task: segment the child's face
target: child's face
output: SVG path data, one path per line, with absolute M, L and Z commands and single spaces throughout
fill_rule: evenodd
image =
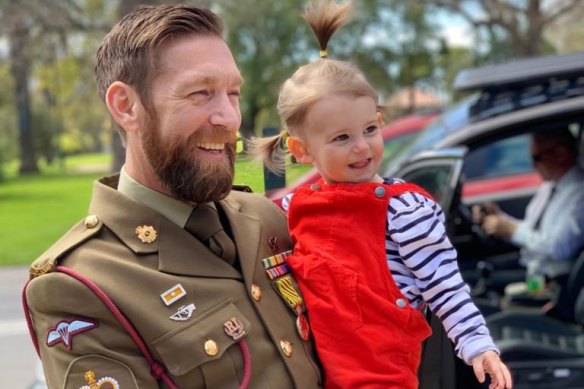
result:
M 383 141 L 380 129 L 381 118 L 373 99 L 369 97 L 355 97 L 344 95 L 337 95 L 326 97 L 316 102 L 308 111 L 301 133 L 300 141 L 302 146 L 300 152 L 296 152 L 292 146 L 291 151 L 301 163 L 312 163 L 327 183 L 353 182 L 369 182 L 375 180 L 383 155 Z

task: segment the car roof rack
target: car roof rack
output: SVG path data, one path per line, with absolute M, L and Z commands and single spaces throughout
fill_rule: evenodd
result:
M 479 90 L 502 89 L 508 89 L 512 86 L 516 88 L 527 84 L 532 85 L 551 78 L 569 78 L 577 75 L 584 76 L 584 52 L 575 53 L 517 60 L 508 63 L 492 65 L 476 68 L 466 69 L 459 72 L 455 79 L 453 87 L 456 91 Z
M 584 52 L 520 60 L 508 63 L 464 70 L 459 73 L 454 84 L 455 90 L 479 90 L 479 97 L 469 108 L 470 117 L 472 122 L 538 105 L 579 96 L 584 96 Z

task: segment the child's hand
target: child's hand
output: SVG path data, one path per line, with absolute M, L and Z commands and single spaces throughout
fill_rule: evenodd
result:
M 491 350 L 489 350 L 473 358 L 471 362 L 474 372 L 479 382 L 482 383 L 485 381 L 485 372 L 489 374 L 491 381 L 489 389 L 512 389 L 512 382 L 511 375 L 507 367 L 500 359 L 497 353 Z

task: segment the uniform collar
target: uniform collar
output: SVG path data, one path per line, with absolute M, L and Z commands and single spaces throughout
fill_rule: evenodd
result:
M 184 227 L 189 216 L 192 210 L 192 206 L 185 202 L 178 200 L 159 192 L 153 190 L 144 186 L 136 181 L 129 175 L 124 167 L 122 167 L 117 190 L 121 193 L 136 201 L 145 205 L 157 211 L 179 226 Z
M 103 177 L 95 183 L 90 212 L 98 216 L 111 231 L 129 248 L 136 254 L 150 254 L 158 252 L 159 261 L 158 270 L 169 273 L 199 276 L 241 279 L 242 274 L 223 260 L 215 255 L 203 244 L 186 231 L 155 210 L 132 199 L 116 190 L 119 176 Z M 261 222 L 259 218 L 246 212 L 241 196 L 250 196 L 234 191 L 225 199 L 219 202 L 231 227 L 243 275 L 246 280 L 252 280 L 260 246 Z M 141 242 L 135 231 L 138 226 L 151 226 L 157 233 L 157 239 L 150 243 Z M 250 236 L 257 240 L 250 241 Z

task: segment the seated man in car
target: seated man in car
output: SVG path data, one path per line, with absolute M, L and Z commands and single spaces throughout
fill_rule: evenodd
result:
M 574 259 L 584 247 L 584 170 L 579 164 L 578 141 L 567 128 L 564 129 L 534 133 L 531 137 L 530 150 L 533 166 L 545 182 L 540 186 L 527 207 L 524 220 L 515 219 L 501 212 L 495 204 L 488 204 L 482 207 L 477 206 L 473 207 L 473 221 L 479 223 L 488 235 L 507 240 L 521 248 L 520 263 L 526 267 L 530 261 L 538 261 L 537 268 L 549 278 L 557 278 L 568 274 Z

